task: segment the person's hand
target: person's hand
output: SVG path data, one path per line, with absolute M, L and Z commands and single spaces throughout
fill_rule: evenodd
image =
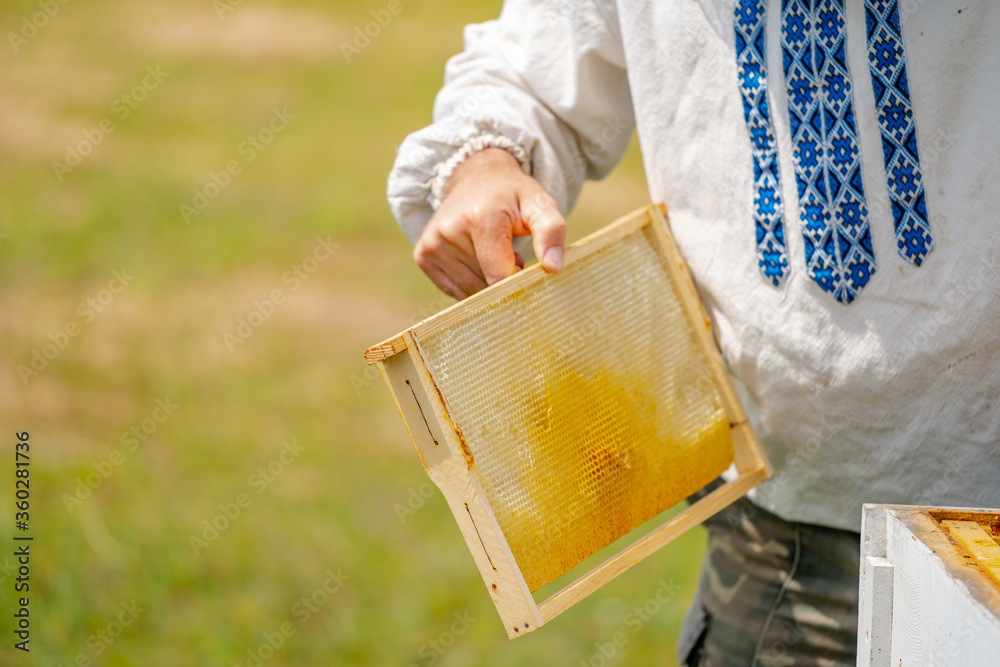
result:
M 504 149 L 488 148 L 471 156 L 456 169 L 447 184 L 442 202 L 424 230 L 414 249 L 413 256 L 416 263 L 441 290 L 460 300 L 514 273 L 525 265 L 523 258 L 513 250 L 512 237 L 532 235 L 534 252 L 549 271 L 561 271 L 564 262 L 566 225 L 555 201 L 534 178 L 525 174 L 516 159 Z

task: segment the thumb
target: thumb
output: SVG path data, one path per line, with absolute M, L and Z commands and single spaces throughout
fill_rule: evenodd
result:
M 566 223 L 553 198 L 547 192 L 542 192 L 521 204 L 521 215 L 524 225 L 532 236 L 533 248 L 541 264 L 549 271 L 557 272 L 563 268 L 565 253 Z

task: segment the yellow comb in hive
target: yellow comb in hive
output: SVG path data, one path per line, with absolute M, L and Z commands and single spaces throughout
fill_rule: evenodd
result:
M 570 246 L 564 271 L 554 275 L 532 266 L 365 352 L 369 362 L 378 363 L 427 471 L 446 497 L 511 638 L 535 629 L 613 577 L 766 479 L 771 470 L 739 404 L 708 330 L 708 322 L 659 209 L 649 206 Z M 735 459 L 739 476 L 538 605 L 530 594 L 570 571 L 582 561 L 717 478 Z

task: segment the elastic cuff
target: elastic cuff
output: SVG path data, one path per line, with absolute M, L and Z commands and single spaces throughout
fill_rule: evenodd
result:
M 448 181 L 458 166 L 472 155 L 484 149 L 493 147 L 507 150 L 519 163 L 525 174 L 531 175 L 531 168 L 530 157 L 524 148 L 505 136 L 494 134 L 482 134 L 471 138 L 446 161 L 439 164 L 434 168 L 432 178 L 430 182 L 430 192 L 428 201 L 433 211 L 439 207 Z

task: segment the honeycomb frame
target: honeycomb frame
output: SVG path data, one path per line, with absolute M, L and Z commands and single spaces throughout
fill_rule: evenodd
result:
M 633 565 L 738 498 L 773 473 L 734 390 L 710 331 L 710 323 L 670 232 L 662 208 L 651 205 L 622 218 L 567 248 L 565 271 L 551 275 L 535 264 L 364 352 L 367 360 L 378 366 L 424 466 L 445 497 L 511 639 L 532 632 Z M 738 476 L 538 604 L 531 593 L 715 478 L 734 461 Z M 573 299 L 610 311 L 600 313 L 616 326 L 601 336 L 568 336 L 565 327 L 545 333 L 546 324 L 535 321 L 518 331 L 516 322 L 527 319 L 525 307 L 554 312 Z M 661 304 L 680 320 L 664 320 L 657 307 L 647 317 L 661 317 L 632 332 L 617 310 L 618 292 L 637 286 L 643 291 L 637 304 Z M 521 342 L 556 340 L 533 355 L 503 355 L 503 324 L 508 322 Z M 608 285 L 598 272 L 612 263 L 623 268 Z M 632 387 L 643 378 L 656 380 L 657 390 L 643 394 Z M 532 473 L 561 463 L 565 471 L 534 479 Z M 682 470 L 662 485 L 648 483 L 671 470 Z M 495 364 L 483 377 L 475 377 L 479 363 Z M 549 420 L 554 404 L 571 416 Z M 658 439 L 669 440 L 670 448 L 649 448 Z M 519 423 L 546 427 L 526 434 Z M 509 395 L 511 408 L 502 411 L 496 406 Z M 573 317 L 574 309 L 563 309 L 560 321 Z M 603 390 L 590 396 L 585 389 L 599 385 Z M 624 490 L 638 501 L 622 501 Z M 588 523 L 591 517 L 611 519 Z

